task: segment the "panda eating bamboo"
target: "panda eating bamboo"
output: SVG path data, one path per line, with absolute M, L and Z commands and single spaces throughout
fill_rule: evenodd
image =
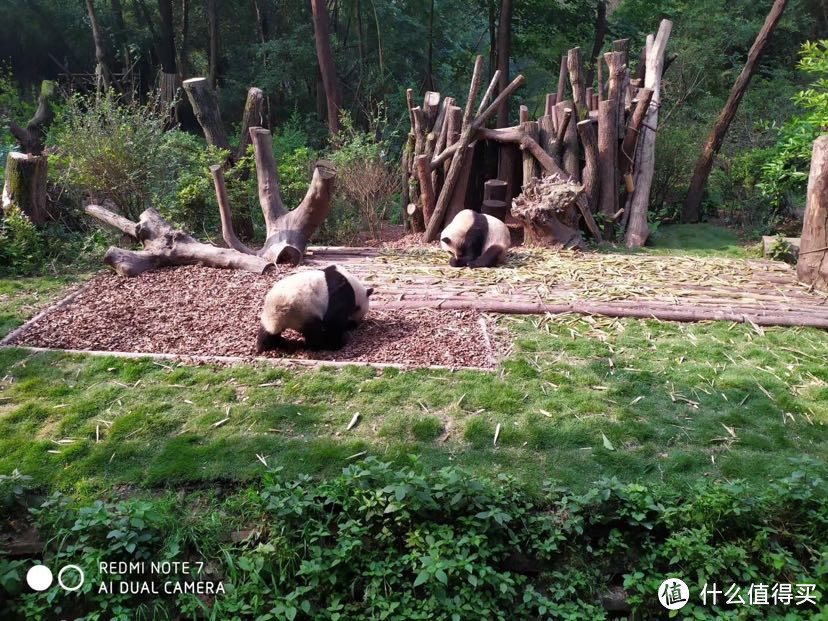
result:
M 373 288 L 366 288 L 352 275 L 340 266 L 332 265 L 322 270 L 313 270 L 296 273 L 286 277 L 276 283 L 267 294 L 261 315 L 256 349 L 258 353 L 286 346 L 282 334 L 284 330 L 292 329 L 302 333 L 308 348 L 338 350 L 344 345 L 345 332 L 356 327 L 369 310 L 369 298 L 373 292 Z
M 501 264 L 505 259 L 511 242 L 508 227 L 501 221 L 494 217 L 467 209 L 459 212 L 441 233 L 441 248 L 451 254 L 450 263 L 451 267 L 491 267 Z

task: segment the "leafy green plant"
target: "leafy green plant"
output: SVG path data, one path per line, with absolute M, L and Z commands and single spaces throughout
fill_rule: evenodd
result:
M 0 608 L 1 614 L 34 618 L 48 610 L 75 617 L 128 619 L 130 614 L 204 616 L 213 619 L 564 619 L 602 619 L 608 616 L 600 601 L 610 590 L 623 591 L 633 614 L 643 619 L 663 613 L 655 595 L 666 576 L 681 576 L 691 587 L 691 600 L 682 613 L 696 619 L 752 618 L 812 619 L 815 607 L 777 605 L 709 608 L 700 604 L 699 589 L 703 584 L 798 583 L 823 584 L 828 574 L 823 555 L 828 549 L 828 492 L 815 461 L 797 460 L 790 476 L 758 490 L 740 482 L 699 484 L 685 490 L 602 479 L 585 493 L 574 493 L 549 482 L 539 495 L 529 494 L 510 476 L 480 480 L 455 467 L 431 471 L 412 458 L 412 466 L 400 468 L 370 458 L 323 482 L 304 477 L 290 481 L 273 469 L 260 487 L 222 500 L 163 497 L 80 504 L 57 494 L 32 513 L 40 530 L 54 542 L 43 561 L 55 566 L 82 560 L 91 575 L 78 596 L 54 588 L 42 593 L 20 593 L 25 563 L 0 558 L 0 581 L 12 596 Z M 100 580 L 158 580 L 146 575 L 96 577 L 98 561 L 205 561 L 206 575 L 223 583 L 226 593 L 207 602 L 190 595 L 110 594 L 96 592 Z M 241 541 L 220 543 L 218 535 L 233 524 L 232 514 L 257 525 Z M 202 506 L 201 513 L 190 514 L 193 501 Z M 188 577 L 179 571 L 168 579 L 180 580 Z
M 25 274 L 31 272 L 45 261 L 47 245 L 46 240 L 38 229 L 20 209 L 15 206 L 5 211 L 0 222 L 0 274 Z
M 765 152 L 766 160 L 762 166 L 757 187 L 776 209 L 804 203 L 803 198 L 807 181 L 813 140 L 822 132 L 828 131 L 828 39 L 814 42 L 807 42 L 802 46 L 798 68 L 814 77 L 814 81 L 809 88 L 799 91 L 792 99 L 805 110 L 804 114 L 794 117 L 780 127 L 778 137 L 774 146 Z

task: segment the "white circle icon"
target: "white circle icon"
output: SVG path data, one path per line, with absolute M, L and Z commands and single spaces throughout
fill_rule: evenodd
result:
M 65 566 L 59 571 L 57 579 L 60 586 L 65 590 L 70 592 L 79 590 L 83 586 L 85 577 L 83 570 L 79 566 L 70 564 Z M 78 583 L 72 587 L 65 585 L 62 579 L 64 572 L 69 569 L 73 569 L 79 574 Z
M 685 582 L 677 578 L 668 578 L 662 582 L 658 590 L 658 598 L 663 607 L 670 610 L 678 610 L 685 606 L 689 601 L 689 589 Z
M 26 575 L 26 581 L 31 588 L 36 591 L 44 591 L 50 587 L 53 580 L 53 576 L 51 570 L 44 565 L 33 565 L 28 571 Z

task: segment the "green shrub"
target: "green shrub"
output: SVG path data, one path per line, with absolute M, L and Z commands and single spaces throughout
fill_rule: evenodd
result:
M 699 588 L 706 582 L 719 584 L 825 583 L 828 573 L 828 492 L 820 464 L 802 460 L 790 477 L 757 490 L 738 483 L 704 483 L 684 490 L 602 480 L 582 495 L 548 484 L 540 495 L 530 495 L 509 477 L 481 481 L 454 467 L 431 471 L 416 463 L 400 470 L 370 458 L 327 481 L 286 480 L 277 472 L 270 473 L 258 493 L 244 492 L 218 502 L 202 496 L 186 499 L 171 493 L 151 500 L 97 501 L 86 507 L 57 494 L 32 513 L 39 531 L 53 543 L 42 561 L 53 568 L 74 562 L 88 568 L 87 583 L 78 595 L 53 588 L 43 593 L 24 593 L 21 587 L 29 562 L 0 559 L 0 581 L 10 596 L 0 607 L 3 618 L 38 618 L 46 609 L 69 618 L 135 618 L 136 613 L 191 617 L 202 613 L 213 619 L 606 619 L 601 599 L 610 589 L 624 588 L 635 618 L 661 618 L 663 611 L 656 599 L 657 588 L 667 576 L 683 578 L 691 587 L 691 601 L 680 613 L 694 619 L 751 618 L 813 619 L 815 607 L 771 605 L 710 608 L 700 605 Z M 175 560 L 207 563 L 196 578 L 222 581 L 226 593 L 203 602 L 193 596 L 111 595 L 96 592 L 98 560 Z M 221 543 L 223 533 L 245 525 L 256 529 L 246 541 Z M 159 577 L 129 575 L 126 580 L 155 580 Z M 168 579 L 175 581 L 186 577 L 180 571 Z
M 828 130 L 828 39 L 815 42 L 805 42 L 800 53 L 801 59 L 797 68 L 814 76 L 814 82 L 810 87 L 797 93 L 793 100 L 805 110 L 804 114 L 792 118 L 779 129 L 777 141 L 774 146 L 766 151 L 757 187 L 776 209 L 804 206 L 804 194 L 807 183 L 813 142 L 820 133 Z
M 0 275 L 15 275 L 28 274 L 44 263 L 46 256 L 47 242 L 38 229 L 18 207 L 12 207 L 4 213 L 0 222 Z

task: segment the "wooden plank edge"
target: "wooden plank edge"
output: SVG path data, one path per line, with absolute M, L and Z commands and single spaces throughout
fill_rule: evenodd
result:
M 146 358 L 191 363 L 219 363 L 248 364 L 256 362 L 269 364 L 274 366 L 297 367 L 327 367 L 342 368 L 350 366 L 360 366 L 380 369 L 391 368 L 402 370 L 414 370 L 418 369 L 456 371 L 495 372 L 496 367 L 453 366 L 445 365 L 423 365 L 362 361 L 349 361 L 285 358 L 277 358 L 258 356 L 245 357 L 241 356 L 219 356 L 159 353 L 145 352 L 131 352 L 53 348 L 47 348 L 23 345 L 1 344 L 0 348 L 13 348 L 25 350 L 34 353 L 60 353 L 74 355 L 107 356 L 134 359 Z

